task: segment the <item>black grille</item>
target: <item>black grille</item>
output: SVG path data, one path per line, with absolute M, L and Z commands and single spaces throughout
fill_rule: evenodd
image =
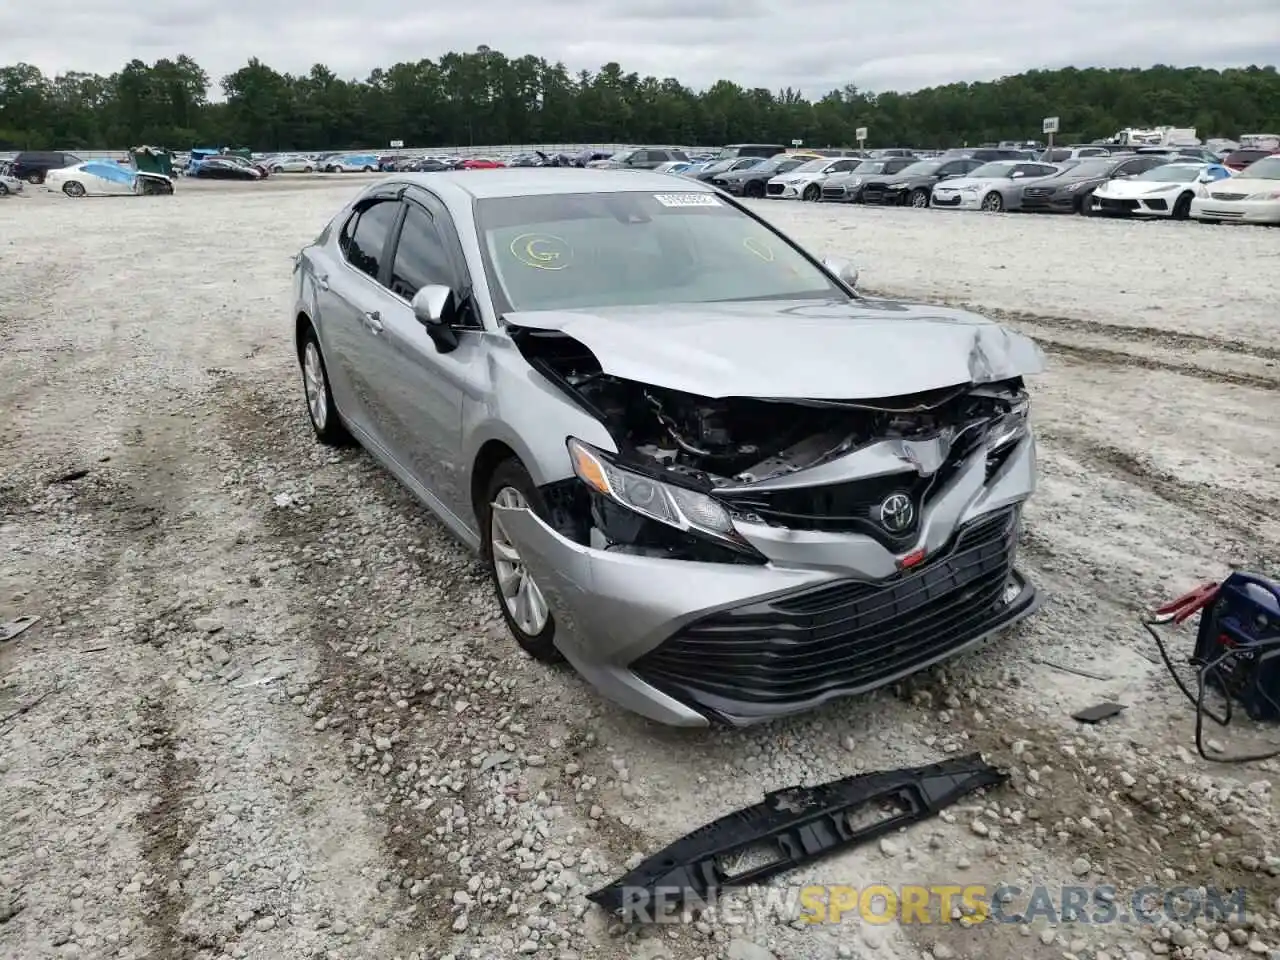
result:
M 886 184 L 871 183 L 863 187 L 863 203 L 876 204 L 894 203 L 898 201 L 899 191 L 889 191 Z
M 719 178 L 712 178 L 710 182 L 713 185 L 720 188 L 723 188 L 727 186 L 727 181 L 723 179 Z
M 1054 191 L 1054 188 L 1040 187 L 1029 187 L 1024 190 L 1024 198 L 1031 198 L 1050 197 Z
M 824 186 L 822 190 L 822 199 L 844 199 L 846 191 L 843 186 L 829 187 Z
M 1128 199 L 1109 199 L 1099 198 L 1100 208 L 1105 211 L 1110 212 L 1124 212 L 1139 210 L 1140 203 L 1136 200 Z
M 1003 595 L 1013 568 L 1018 524 L 1016 507 L 983 516 L 962 528 L 950 546 L 922 566 L 878 583 L 846 580 L 717 613 L 690 624 L 632 665 L 635 672 L 652 685 L 711 710 L 732 710 L 732 703 L 782 704 L 807 701 L 831 690 L 867 690 L 933 661 L 1009 620 L 1016 611 L 1004 603 Z
M 961 203 L 961 198 L 959 194 L 954 194 L 949 196 L 945 195 L 939 195 L 935 193 L 932 198 L 932 205 L 937 206 L 957 206 Z
M 1212 192 L 1211 196 L 1213 200 L 1234 201 L 1244 200 L 1247 194 L 1241 193 L 1230 193 Z
M 978 422 L 961 431 L 953 440 L 946 458 L 936 473 L 924 476 L 912 471 L 819 486 L 724 493 L 717 495 L 737 514 L 789 529 L 860 533 L 871 537 L 889 549 L 896 551 L 907 548 L 915 541 L 923 506 L 946 485 L 960 466 L 986 439 L 985 423 Z M 880 521 L 880 508 L 887 498 L 896 493 L 906 494 L 913 507 L 911 523 L 901 530 L 890 532 Z
M 1150 199 L 1145 202 L 1151 210 L 1164 211 L 1168 209 L 1168 205 L 1166 200 L 1157 198 L 1158 199 Z
M 776 183 L 766 183 L 766 192 L 770 195 L 781 195 L 784 190 L 784 185 Z

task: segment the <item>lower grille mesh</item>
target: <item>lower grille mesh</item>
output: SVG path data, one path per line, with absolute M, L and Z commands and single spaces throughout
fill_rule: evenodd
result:
M 654 686 L 713 710 L 726 703 L 745 702 L 781 704 L 806 701 L 831 690 L 869 689 L 916 666 L 925 664 L 997 626 L 1009 613 L 1001 598 L 1013 566 L 1018 512 L 1011 508 L 984 516 L 964 527 L 947 549 L 921 567 L 881 583 L 848 580 L 714 614 L 690 624 L 632 665 L 636 673 Z

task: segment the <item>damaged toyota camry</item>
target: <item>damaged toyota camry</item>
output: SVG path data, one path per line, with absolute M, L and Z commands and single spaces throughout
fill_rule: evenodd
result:
M 505 622 L 523 650 L 543 662 L 565 659 L 604 695 L 649 718 L 672 725 L 750 724 L 874 689 L 973 647 L 1037 609 L 1039 593 L 1014 565 L 1021 509 L 1035 487 L 1035 450 L 1024 378 L 1043 369 L 1043 356 L 1032 341 L 969 312 L 867 297 L 855 292 L 856 271 L 844 261 L 816 259 L 765 221 L 708 185 L 640 171 L 492 170 L 489 174 L 400 174 L 360 192 L 295 259 L 293 323 L 307 408 L 317 439 L 332 445 L 356 439 L 487 563 Z

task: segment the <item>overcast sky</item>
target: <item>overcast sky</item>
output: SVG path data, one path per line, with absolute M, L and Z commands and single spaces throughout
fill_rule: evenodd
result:
M 102 4 L 73 0 L 45 0 L 5 19 L 0 32 L 0 64 L 27 61 L 50 73 L 80 70 L 110 74 L 133 57 L 148 61 L 185 52 L 196 59 L 216 81 L 254 56 L 282 71 L 303 72 L 319 61 L 347 78 L 363 78 L 374 67 L 487 45 L 511 57 L 528 54 L 565 62 L 573 72 L 616 60 L 626 71 L 676 78 L 699 89 L 723 77 L 747 86 L 796 87 L 812 98 L 851 82 L 868 91 L 907 90 L 949 82 L 993 79 L 1035 67 L 1276 64 L 1280 59 L 1280 0 L 1061 0 L 1028 4 L 1007 0 L 913 0 L 897 4 L 876 0 L 486 0 L 456 2 L 413 0 L 163 0 Z

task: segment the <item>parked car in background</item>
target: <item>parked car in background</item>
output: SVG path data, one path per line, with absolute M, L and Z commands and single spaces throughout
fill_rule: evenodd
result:
M 8 196 L 23 193 L 24 184 L 22 180 L 12 175 L 12 166 L 10 161 L 0 161 L 0 196 Z
M 734 195 L 749 198 L 760 198 L 765 196 L 766 184 L 772 177 L 792 171 L 811 158 L 783 154 L 766 160 L 760 164 L 734 171 L 717 174 L 709 181 L 711 185 Z
M 893 177 L 916 162 L 916 158 L 900 157 L 859 160 L 855 158 L 848 160 L 852 165 L 843 171 L 827 177 L 822 183 L 818 199 L 827 202 L 861 202 L 863 188 L 871 178 Z
M 605 696 L 660 723 L 684 726 L 758 723 L 882 687 L 976 646 L 1038 609 L 1038 590 L 1015 566 L 1023 505 L 1035 490 L 1036 466 L 1026 383 L 1045 363 L 1030 339 L 965 310 L 860 297 L 850 263 L 819 258 L 705 184 L 639 171 L 506 170 L 475 177 L 397 175 L 358 193 L 295 258 L 287 322 L 301 370 L 299 395 L 318 441 L 336 445 L 354 437 L 462 541 L 480 554 L 507 629 L 524 651 L 542 662 L 568 661 Z
M 684 161 L 671 161 L 654 168 L 654 172 L 659 173 L 685 175 L 689 170 L 691 164 Z
M 315 161 L 308 157 L 300 155 L 283 155 L 272 158 L 265 164 L 271 173 L 277 174 L 301 172 L 310 173 L 315 170 Z
M 322 171 L 329 173 L 363 172 L 368 173 L 379 171 L 380 166 L 380 158 L 373 154 L 348 154 L 329 157 L 323 161 Z
M 712 155 L 711 160 L 720 160 L 735 159 L 741 157 L 756 157 L 766 159 L 786 152 L 788 148 L 784 145 L 778 144 L 734 144 L 723 147 Z
M 816 202 L 822 199 L 823 182 L 831 176 L 849 172 L 863 162 L 857 158 L 820 158 L 808 161 L 788 172 L 777 174 L 767 182 L 765 196 L 772 199 L 801 199 L 805 201 Z
M 1234 222 L 1261 224 L 1280 224 L 1280 153 L 1254 161 L 1247 168 L 1231 177 L 1201 186 L 1191 206 L 1191 216 L 1205 223 Z
M 1188 219 L 1199 185 L 1212 183 L 1231 177 L 1231 171 L 1219 163 L 1181 162 L 1175 160 L 1130 177 L 1109 180 L 1097 187 L 1092 194 L 1092 214 L 1099 215 L 1169 217 L 1176 219 Z
M 72 199 L 89 196 L 156 195 L 170 195 L 175 192 L 172 178 L 160 174 L 141 172 L 109 160 L 91 160 L 47 172 L 44 179 L 44 187 L 51 192 L 61 192 Z
M 505 164 L 496 159 L 485 157 L 473 157 L 462 160 L 457 169 L 468 170 L 482 170 L 504 168 Z
M 264 179 L 263 173 L 252 164 L 237 162 L 227 157 L 210 157 L 199 161 L 190 168 L 187 175 L 199 179 L 210 179 L 256 181 Z
M 718 175 L 755 167 L 766 161 L 768 157 L 750 156 L 737 157 L 713 161 L 701 167 L 695 171 L 691 171 L 687 174 L 695 179 L 709 182 Z
M 1234 171 L 1239 172 L 1244 170 L 1256 161 L 1272 155 L 1272 151 L 1267 149 L 1253 148 L 1246 148 L 1233 151 L 1222 159 L 1223 164 Z
M 42 184 L 48 171 L 67 167 L 84 162 L 80 157 L 70 153 L 54 151 L 24 151 L 17 154 L 11 164 L 10 175 L 33 185 Z
M 607 169 L 627 168 L 632 169 L 653 169 L 664 163 L 675 161 L 689 161 L 688 155 L 682 150 L 667 148 L 637 148 L 618 152 L 607 159 L 592 161 L 587 165 L 592 168 Z
M 1044 150 L 1036 159 L 1040 161 L 1059 164 L 1072 160 L 1096 157 L 1107 157 L 1117 152 L 1131 152 L 1124 148 L 1099 144 L 1064 146 Z
M 1062 165 L 1061 171 L 1046 181 L 1027 186 L 1022 192 L 1021 209 L 1028 212 L 1074 213 L 1088 215 L 1092 213 L 1092 194 L 1095 189 L 1110 180 L 1127 178 L 1169 163 L 1169 157 L 1162 155 L 1148 155 L 1123 154 L 1115 156 L 1088 158 Z
M 909 205 L 920 208 L 929 206 L 932 190 L 937 183 L 961 177 L 982 165 L 982 161 L 970 158 L 948 160 L 936 159 L 915 161 L 897 171 L 863 176 L 855 170 L 854 177 L 863 177 L 860 189 L 860 202 L 869 204 Z M 824 184 L 823 200 L 842 199 L 837 197 L 828 198 Z M 897 162 L 887 161 L 887 166 L 895 166 Z
M 1000 160 L 983 164 L 964 176 L 939 183 L 932 189 L 931 206 L 943 209 L 982 210 L 988 212 L 1000 212 L 1020 209 L 1024 185 L 1057 174 L 1061 169 L 1057 166 L 1036 161 Z

